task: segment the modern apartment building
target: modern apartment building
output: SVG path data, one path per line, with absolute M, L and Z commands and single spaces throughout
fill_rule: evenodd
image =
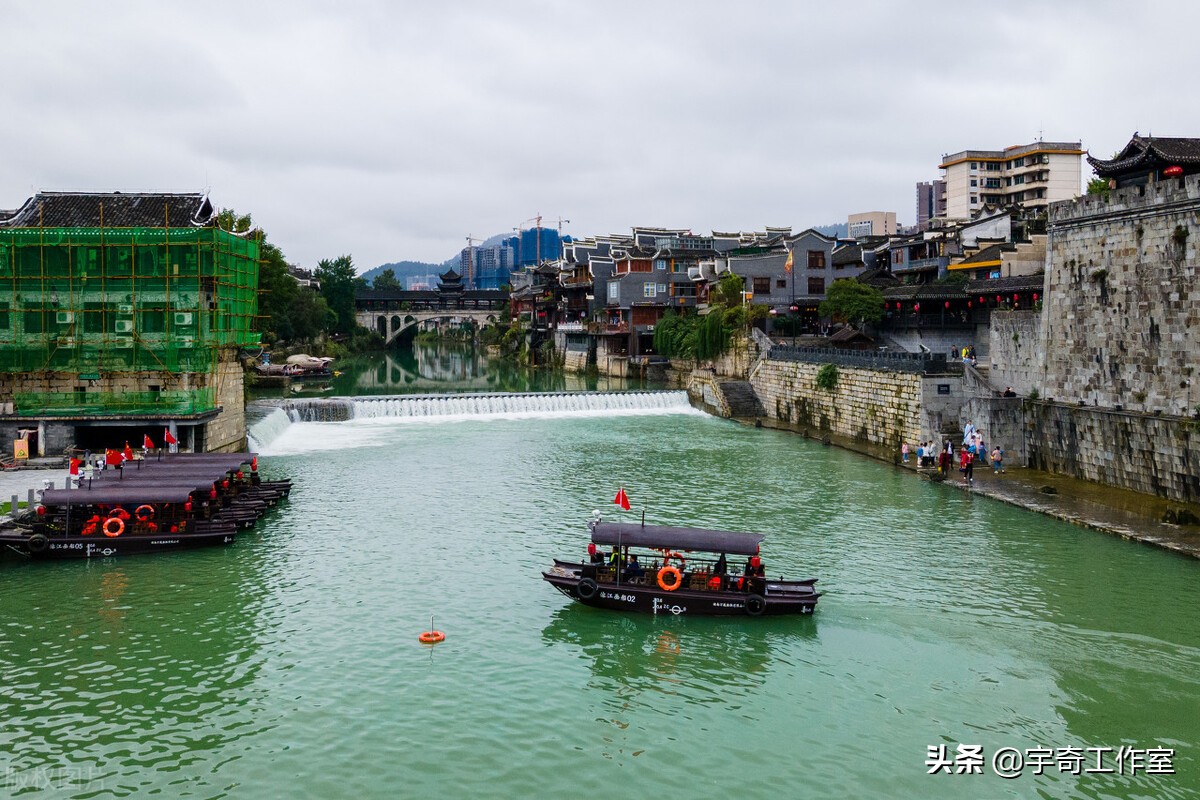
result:
M 897 220 L 895 212 L 874 211 L 848 215 L 848 222 L 847 237 L 853 239 L 858 239 L 870 236 L 889 236 L 897 234 Z
M 944 181 L 938 180 L 931 182 L 917 182 L 916 187 L 916 222 L 918 230 L 925 231 L 928 227 L 931 219 L 945 216 L 946 206 L 945 201 L 946 187 Z
M 1081 194 L 1082 156 L 1081 142 L 1039 142 L 1014 146 L 999 150 L 966 150 L 944 156 L 939 166 L 943 172 L 945 205 L 944 216 L 954 219 L 969 219 L 985 205 L 1003 206 L 1018 205 L 1027 208 L 1045 208 L 1049 203 L 1073 198 Z

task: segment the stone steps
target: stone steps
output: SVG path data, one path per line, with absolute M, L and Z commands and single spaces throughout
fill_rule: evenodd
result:
M 742 418 L 763 416 L 765 412 L 754 388 L 748 381 L 722 381 L 716 385 L 724 397 L 732 418 Z

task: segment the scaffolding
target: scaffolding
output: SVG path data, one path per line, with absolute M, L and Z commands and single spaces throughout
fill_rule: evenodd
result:
M 258 345 L 260 335 L 253 331 L 257 310 L 259 243 L 254 237 L 233 234 L 216 228 L 118 228 L 28 227 L 0 229 L 0 373 L 24 375 L 13 395 L 18 414 L 151 413 L 195 413 L 216 407 L 212 387 L 89 392 L 84 385 L 57 392 L 65 383 L 84 384 L 130 373 L 161 373 L 166 379 L 189 373 L 215 374 L 222 349 Z M 37 378 L 44 379 L 44 391 L 32 391 Z

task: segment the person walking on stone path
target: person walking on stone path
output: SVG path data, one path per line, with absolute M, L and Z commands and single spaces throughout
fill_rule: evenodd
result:
M 993 474 L 999 474 L 1002 470 L 1002 462 L 1003 456 L 1001 448 L 997 445 L 993 449 L 990 454 L 993 466 Z
M 901 447 L 902 459 L 903 464 L 907 464 L 909 460 L 909 446 L 907 442 L 903 442 Z

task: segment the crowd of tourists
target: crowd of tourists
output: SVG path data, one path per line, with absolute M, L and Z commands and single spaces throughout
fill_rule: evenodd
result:
M 936 469 L 940 478 L 948 477 L 953 466 L 957 465 L 965 485 L 972 485 L 974 477 L 974 468 L 977 463 L 987 465 L 990 461 L 995 475 L 1005 472 L 1003 448 L 996 443 L 989 452 L 982 433 L 974 426 L 972 420 L 968 420 L 964 426 L 961 444 L 956 454 L 953 440 L 943 440 L 939 443 L 932 440 L 919 442 L 915 447 L 916 469 Z M 906 442 L 901 445 L 902 463 L 908 465 L 914 449 Z

